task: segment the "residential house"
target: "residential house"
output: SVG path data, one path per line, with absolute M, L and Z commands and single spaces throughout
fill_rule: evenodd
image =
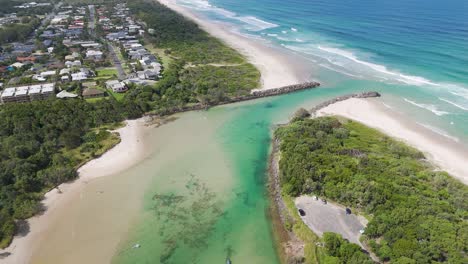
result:
M 14 88 L 6 88 L 2 93 L 0 97 L 0 99 L 2 103 L 15 102 L 15 96 L 16 89 Z
M 106 87 L 114 92 L 119 93 L 124 92 L 128 90 L 127 86 L 125 85 L 126 84 L 117 80 L 111 80 L 106 82 Z
M 52 76 L 55 76 L 56 75 L 56 71 L 46 71 L 41 73 L 40 72 L 40 76 L 44 78 L 48 78 Z
M 12 64 L 8 67 L 10 67 L 18 69 L 22 68 L 24 65 L 23 63 L 17 62 Z
M 23 63 L 28 62 L 32 62 L 33 64 L 36 60 L 36 57 L 32 56 L 27 56 L 29 57 L 18 57 L 15 59 L 19 62 Z
M 82 63 L 81 65 L 81 61 L 77 60 L 73 61 L 67 61 L 65 62 L 65 66 L 69 68 L 74 67 L 81 67 Z
M 72 98 L 77 98 L 75 97 L 79 96 L 73 93 L 68 92 L 64 90 L 60 92 L 56 95 L 56 97 L 61 99 Z
M 88 77 L 86 73 L 82 72 L 76 72 L 78 73 L 73 73 L 71 74 L 72 80 L 73 81 L 82 81 L 88 79 Z
M 82 95 L 85 98 L 90 98 L 103 97 L 105 95 L 104 91 L 98 89 L 92 88 L 87 88 L 83 90 Z
M 86 59 L 90 59 L 95 61 L 99 61 L 103 59 L 103 52 L 102 52 L 98 50 L 88 50 L 86 53 Z
M 30 101 L 29 94 L 28 96 L 29 87 L 27 86 L 21 86 L 23 87 L 18 87 L 16 88 L 15 97 L 15 102 L 26 102 Z

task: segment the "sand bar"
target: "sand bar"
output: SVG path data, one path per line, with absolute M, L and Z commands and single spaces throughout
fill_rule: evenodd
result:
M 447 172 L 465 184 L 468 184 L 468 149 L 463 145 L 451 139 L 438 134 L 408 119 L 401 114 L 390 109 L 383 104 L 378 98 L 360 99 L 353 98 L 333 104 L 318 111 L 318 116 L 329 115 L 339 115 L 362 123 L 370 127 L 375 128 L 392 137 L 402 140 L 409 145 L 423 152 L 428 159 L 438 168 Z
M 192 10 L 183 6 L 177 4 L 175 0 L 157 0 L 166 6 L 192 20 L 213 36 L 217 37 L 242 54 L 254 65 L 260 70 L 261 74 L 262 89 L 270 89 L 299 83 L 312 80 L 310 78 L 311 74 L 304 70 L 303 65 L 308 62 L 293 53 L 287 54 L 278 47 L 267 45 L 266 41 L 260 39 L 256 41 L 253 39 L 242 35 L 238 33 L 231 27 L 227 24 L 219 22 L 207 20 Z
M 25 235 L 16 235 L 8 248 L 0 251 L 0 253 L 9 253 L 12 254 L 0 260 L 0 263 L 13 264 L 25 264 L 30 263 L 30 259 L 38 245 L 43 242 L 43 236 L 53 228 L 49 224 L 59 216 L 60 210 L 68 205 L 87 182 L 100 177 L 111 175 L 129 168 L 144 158 L 148 152 L 145 149 L 144 138 L 145 134 L 149 129 L 145 127 L 142 119 L 126 121 L 126 126 L 115 131 L 120 134 L 121 142 L 102 156 L 87 163 L 78 170 L 79 178 L 73 182 L 61 184 L 59 187 L 61 194 L 56 188 L 45 194 L 45 198 L 42 203 L 46 209 L 43 214 L 28 219 L 29 228 L 29 232 L 25 232 Z

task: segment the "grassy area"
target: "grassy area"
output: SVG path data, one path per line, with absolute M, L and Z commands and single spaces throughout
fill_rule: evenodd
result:
M 92 135 L 96 140 L 89 140 L 89 142 L 86 142 L 77 148 L 69 150 L 65 149 L 62 150 L 64 156 L 69 158 L 74 161 L 75 164 L 78 164 L 77 168 L 81 166 L 85 163 L 100 156 L 120 142 L 120 138 L 118 134 L 109 132 L 107 128 L 112 128 L 112 126 L 102 127 L 91 130 L 88 134 Z M 115 124 L 119 125 L 120 123 Z
M 289 215 L 294 219 L 292 223 L 288 223 L 286 227 L 289 230 L 293 231 L 296 236 L 304 242 L 305 246 L 304 250 L 305 256 L 305 263 L 312 264 L 318 263 L 322 263 L 320 256 L 323 256 L 323 248 L 317 246 L 316 242 L 321 242 L 320 238 L 308 227 L 305 224 L 297 213 L 297 209 L 295 205 L 292 197 L 287 195 L 282 195 L 285 204 L 288 210 Z
M 97 76 L 94 78 L 92 79 L 97 80 L 107 80 L 117 78 L 118 74 L 117 70 L 114 68 L 100 68 L 102 69 L 97 69 L 96 72 Z
M 165 68 L 169 67 L 169 66 L 172 61 L 173 60 L 171 56 L 165 53 L 165 49 L 158 48 L 154 47 L 154 45 L 150 43 L 148 45 L 147 43 L 144 47 L 153 54 L 157 56 L 161 61 L 160 62 L 163 66 Z
M 118 93 L 114 92 L 110 89 L 107 89 L 106 91 L 109 95 L 114 97 L 117 101 L 122 101 L 124 99 L 125 95 L 125 93 Z

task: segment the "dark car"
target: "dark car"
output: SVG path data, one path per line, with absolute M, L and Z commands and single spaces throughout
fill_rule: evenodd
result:
M 297 210 L 299 211 L 300 216 L 305 216 L 306 214 L 304 210 L 302 209 Z
M 346 214 L 349 215 L 352 213 L 350 208 L 346 208 Z
M 322 199 L 322 203 L 325 204 L 327 204 L 327 200 L 326 199 Z

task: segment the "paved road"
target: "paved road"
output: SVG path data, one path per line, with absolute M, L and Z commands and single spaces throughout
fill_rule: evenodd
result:
M 363 217 L 352 214 L 350 215 L 346 215 L 345 210 L 346 209 L 331 203 L 323 204 L 320 200 L 316 201 L 312 197 L 302 196 L 295 199 L 296 208 L 305 210 L 306 215 L 301 218 L 312 231 L 320 236 L 322 236 L 324 232 L 332 232 L 340 234 L 351 242 L 359 245 L 363 247 L 359 240 L 360 235 L 361 235 L 359 231 L 367 226 L 367 220 Z
M 119 80 L 123 80 L 126 79 L 126 74 L 124 70 L 123 69 L 122 64 L 117 55 L 115 51 L 113 46 L 109 43 L 108 44 L 109 55 L 111 56 L 113 63 L 117 70 Z
M 96 37 L 95 32 L 96 19 L 95 18 L 95 6 L 93 5 L 89 5 L 88 7 L 89 11 L 89 15 L 90 17 L 88 25 L 89 32 L 92 37 Z

